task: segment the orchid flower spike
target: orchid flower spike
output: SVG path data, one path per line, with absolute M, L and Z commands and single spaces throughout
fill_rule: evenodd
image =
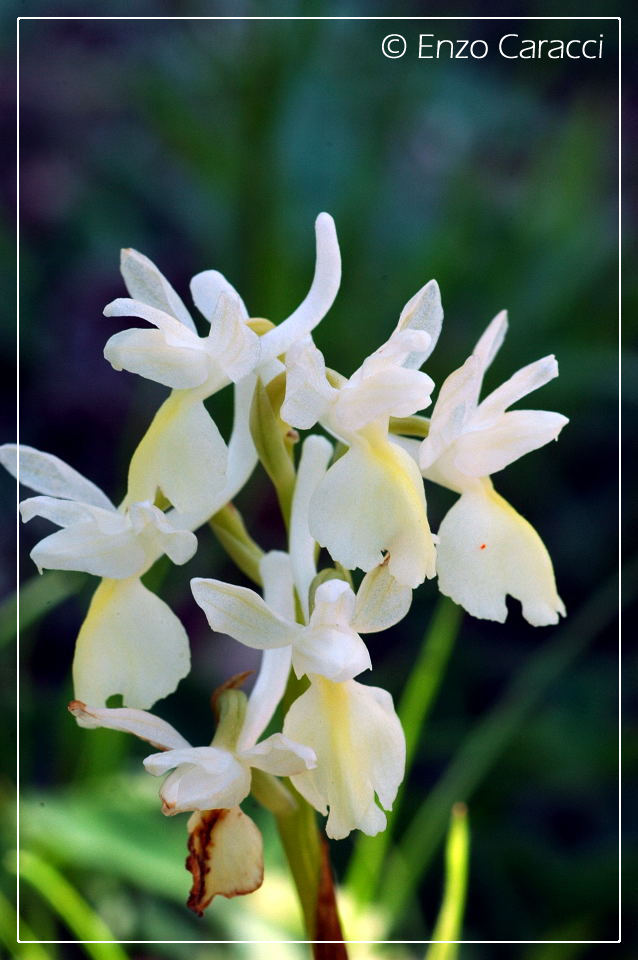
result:
M 438 532 L 437 569 L 440 590 L 476 617 L 504 622 L 507 616 L 506 597 L 508 593 L 521 602 L 524 617 L 535 626 L 555 624 L 566 609 L 558 595 L 550 556 L 535 529 L 494 490 L 490 476 L 527 453 L 555 440 L 568 420 L 559 413 L 530 410 L 507 410 L 512 404 L 558 375 L 558 365 L 552 355 L 525 366 L 479 403 L 483 377 L 503 341 L 508 324 L 505 311 L 495 317 L 478 342 L 470 358 L 443 383 L 432 414 L 429 432 L 417 455 L 424 477 L 462 494 L 445 517 Z
M 192 278 L 191 291 L 194 303 L 210 325 L 208 336 L 200 337 L 184 303 L 152 262 L 134 250 L 122 251 L 121 271 L 131 298 L 119 298 L 105 307 L 106 316 L 135 316 L 150 322 L 156 329 L 129 329 L 116 334 L 105 344 L 105 356 L 116 370 L 126 369 L 171 388 L 173 392 L 160 408 L 131 461 L 129 473 L 129 497 L 133 500 L 154 500 L 158 488 L 179 511 L 204 511 L 224 486 L 228 460 L 226 444 L 202 402 L 231 382 L 238 384 L 258 370 L 264 375 L 295 340 L 308 334 L 324 316 L 334 301 L 340 282 L 340 257 L 334 224 L 329 214 L 321 213 L 316 221 L 316 268 L 311 288 L 301 305 L 277 327 L 263 320 L 250 320 L 245 305 L 230 283 L 218 271 L 205 271 Z
M 411 591 L 406 587 L 402 593 L 390 592 L 381 581 L 391 579 L 385 565 L 366 575 L 356 597 L 349 585 L 341 579 L 331 579 L 323 582 L 316 589 L 313 609 L 307 625 L 301 625 L 277 613 L 253 590 L 211 579 L 195 578 L 190 582 L 193 596 L 203 610 L 212 629 L 227 634 L 249 647 L 265 650 L 291 647 L 292 666 L 297 676 L 316 674 L 340 682 L 351 679 L 371 667 L 369 652 L 358 632 L 379 632 L 401 620 L 411 604 Z M 396 602 L 391 606 L 382 602 L 390 596 Z
M 161 787 L 162 812 L 166 815 L 195 810 L 189 821 L 189 855 L 187 866 L 193 874 L 194 881 L 188 905 L 200 915 L 216 893 L 228 897 L 251 892 L 261 885 L 263 874 L 263 856 L 261 835 L 252 820 L 238 808 L 251 789 L 251 767 L 282 777 L 309 769 L 316 763 L 313 751 L 278 734 L 250 746 L 239 747 L 246 709 L 246 697 L 240 690 L 227 689 L 218 697 L 219 719 L 213 743 L 207 747 L 193 747 L 168 723 L 145 711 L 121 708 L 94 708 L 76 700 L 68 706 L 80 726 L 91 728 L 102 727 L 131 733 L 161 750 L 144 759 L 145 769 L 153 775 L 160 776 L 172 770 Z
M 139 577 L 164 553 L 176 564 L 185 564 L 197 550 L 197 539 L 191 531 L 174 527 L 169 517 L 149 502 L 131 503 L 127 510 L 117 508 L 98 487 L 57 457 L 24 445 L 7 444 L 0 447 L 0 463 L 23 484 L 43 494 L 23 500 L 19 508 L 25 522 L 39 515 L 63 528 L 42 539 L 30 553 L 40 573 L 44 568 L 80 571 L 104 578 L 97 588 L 77 640 L 73 669 L 75 695 L 100 705 L 112 694 L 121 693 L 126 704 L 147 707 L 172 692 L 190 669 L 189 643 L 184 627 L 166 603 L 144 586 Z
M 437 282 L 431 281 L 405 305 L 396 328 L 387 342 L 365 360 L 361 367 L 347 380 L 326 374 L 325 359 L 309 337 L 292 345 L 286 356 L 287 384 L 281 415 L 292 426 L 307 430 L 318 421 L 332 434 L 350 447 L 346 454 L 334 463 L 316 490 L 310 505 L 310 532 L 332 557 L 349 569 L 360 568 L 368 572 L 381 563 L 385 553 L 389 553 L 389 571 L 400 584 L 413 588 L 435 573 L 435 549 L 428 524 L 422 480 L 411 458 L 388 438 L 389 417 L 406 417 L 429 405 L 433 384 L 431 378 L 418 369 L 433 350 L 440 331 L 443 315 Z

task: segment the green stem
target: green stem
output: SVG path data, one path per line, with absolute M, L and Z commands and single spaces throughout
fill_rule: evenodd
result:
M 250 579 L 257 584 L 261 586 L 261 577 L 259 565 L 264 552 L 252 538 L 246 528 L 241 513 L 230 501 L 210 519 L 209 525 L 221 545 L 239 569 Z

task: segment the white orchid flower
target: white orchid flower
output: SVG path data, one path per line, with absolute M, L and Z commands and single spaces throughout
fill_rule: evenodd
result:
M 6 444 L 0 447 L 0 462 L 23 484 L 44 494 L 21 501 L 20 509 L 24 522 L 38 515 L 63 528 L 39 541 L 30 554 L 41 573 L 43 568 L 82 571 L 104 578 L 95 592 L 77 640 L 73 669 L 75 695 L 102 704 L 113 694 L 122 694 L 126 704 L 146 707 L 172 692 L 190 669 L 189 643 L 184 627 L 166 603 L 142 585 L 140 577 L 163 552 L 176 564 L 186 563 L 196 551 L 198 541 L 192 531 L 176 528 L 166 514 L 150 503 L 132 503 L 127 510 L 117 509 L 100 489 L 60 459 L 25 445 Z
M 106 343 L 105 356 L 116 370 L 125 369 L 170 387 L 173 392 L 160 408 L 130 463 L 128 487 L 131 501 L 154 500 L 158 488 L 180 512 L 200 511 L 212 513 L 208 506 L 224 486 L 228 464 L 228 451 L 221 435 L 202 402 L 231 382 L 239 384 L 259 370 L 262 376 L 276 367 L 276 358 L 317 325 L 332 304 L 340 283 L 340 256 L 333 219 L 323 212 L 315 223 L 317 251 L 315 272 L 311 288 L 301 305 L 279 325 L 258 336 L 251 326 L 264 327 L 264 321 L 250 321 L 245 305 L 230 283 L 217 271 L 204 271 L 193 278 L 190 289 L 196 306 L 210 324 L 208 336 L 200 337 L 185 305 L 154 264 L 135 250 L 123 250 L 121 269 L 130 297 L 115 300 L 103 310 L 107 316 L 135 316 L 150 322 L 156 329 L 129 329 L 116 334 Z
M 506 596 L 510 594 L 521 602 L 524 617 L 535 626 L 555 624 L 566 611 L 557 591 L 551 560 L 545 546 L 532 526 L 494 490 L 490 476 L 525 454 L 555 440 L 568 420 L 555 412 L 528 410 L 507 410 L 512 404 L 558 375 L 558 367 L 554 356 L 547 356 L 523 368 L 479 403 L 483 375 L 500 347 L 508 325 L 505 311 L 495 316 L 464 365 L 449 376 L 442 386 L 431 418 L 429 434 L 423 442 L 417 455 L 424 477 L 462 494 L 446 515 L 438 532 L 437 569 L 440 590 L 476 617 L 504 622 L 507 616 Z
M 250 792 L 252 767 L 283 777 L 310 768 L 315 764 L 314 752 L 278 733 L 262 741 L 241 747 L 237 744 L 243 733 L 246 698 L 239 690 L 224 691 L 219 699 L 220 717 L 213 743 L 208 747 L 193 747 L 168 723 L 146 711 L 121 708 L 94 708 L 76 700 L 68 706 L 80 726 L 91 728 L 101 727 L 130 733 L 150 743 L 162 752 L 152 754 L 143 761 L 146 770 L 153 775 L 160 776 L 172 769 L 159 791 L 164 815 L 195 811 L 188 822 L 189 839 L 187 867 L 194 876 L 188 906 L 200 915 L 216 894 L 230 897 L 251 892 L 260 886 L 263 878 L 263 846 L 260 832 L 252 820 L 240 810 L 239 805 Z
M 405 740 L 402 728 L 393 706 L 391 695 L 381 688 L 367 686 L 352 680 L 339 683 L 314 675 L 308 688 L 290 707 L 284 721 L 285 735 L 302 741 L 314 750 L 317 760 L 316 768 L 291 777 L 293 785 L 306 800 L 322 814 L 329 813 L 325 831 L 330 838 L 343 839 L 355 828 L 373 836 L 385 828 L 386 818 L 381 808 L 391 809 L 405 770 Z
M 103 727 L 131 733 L 159 748 L 161 752 L 150 755 L 143 760 L 145 769 L 155 777 L 171 772 L 160 788 L 163 814 L 170 815 L 197 810 L 228 809 L 239 805 L 250 793 L 252 767 L 279 776 L 289 776 L 312 768 L 316 761 L 312 750 L 277 732 L 259 743 L 239 746 L 247 701 L 245 694 L 238 690 L 228 689 L 219 698 L 221 713 L 216 733 L 211 746 L 192 747 L 170 724 L 145 711 L 123 708 L 93 708 L 75 700 L 68 706 L 80 725 L 86 727 Z
M 428 524 L 422 479 L 411 458 L 388 438 L 389 417 L 406 417 L 427 406 L 434 385 L 429 376 L 417 370 L 435 346 L 443 317 L 438 286 L 432 280 L 408 302 L 401 314 L 397 327 L 387 342 L 364 361 L 361 367 L 347 380 L 327 375 L 323 356 L 309 337 L 292 345 L 286 356 L 287 378 L 286 394 L 280 415 L 293 426 L 306 430 L 318 422 L 350 448 L 328 471 L 310 500 L 310 534 L 348 569 L 360 568 L 367 572 L 382 563 L 385 552 L 389 553 L 389 571 L 400 584 L 413 588 L 435 573 L 435 550 Z
M 253 590 L 211 579 L 195 578 L 190 582 L 194 598 L 203 610 L 212 629 L 227 634 L 249 647 L 265 650 L 291 646 L 291 663 L 297 676 L 317 674 L 339 682 L 350 679 L 371 667 L 369 652 L 359 633 L 380 631 L 397 622 L 406 614 L 411 598 L 410 590 L 391 610 L 377 601 L 378 586 L 371 586 L 365 579 L 357 597 L 345 581 L 338 579 L 326 580 L 316 588 L 314 608 L 307 625 L 296 623 L 294 619 L 280 616 Z M 376 570 L 367 576 L 376 580 L 380 575 Z

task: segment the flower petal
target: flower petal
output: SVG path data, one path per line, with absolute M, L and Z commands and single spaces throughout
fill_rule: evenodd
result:
M 245 322 L 241 302 L 238 297 L 232 297 L 222 291 L 218 300 L 211 322 L 211 330 L 208 338 L 209 350 L 231 381 L 237 382 L 256 368 L 260 355 L 260 338 Z
M 20 483 L 40 493 L 52 496 L 81 502 L 114 511 L 115 507 L 106 495 L 94 484 L 57 457 L 26 445 L 6 444 L 0 446 L 0 462 L 14 477 L 19 478 Z
M 389 572 L 388 563 L 384 562 L 366 574 L 357 590 L 355 611 L 352 626 L 358 633 L 371 633 L 385 630 L 402 620 L 409 610 L 412 600 L 412 591 L 409 587 L 399 584 Z
M 309 337 L 292 345 L 286 355 L 286 393 L 281 409 L 281 417 L 287 423 L 300 429 L 310 429 L 326 412 L 333 398 L 337 397 L 337 392 L 327 381 L 324 357 Z
M 295 584 L 305 619 L 309 617 L 309 587 L 316 573 L 315 551 L 316 543 L 309 530 L 308 521 L 310 502 L 318 484 L 324 478 L 333 450 L 332 444 L 325 438 L 314 434 L 307 437 L 303 444 L 292 503 L 290 527 L 290 560 Z
M 146 711 L 128 708 L 94 708 L 76 700 L 68 704 L 68 709 L 75 718 L 79 726 L 92 729 L 105 728 L 130 733 L 149 743 L 156 748 L 169 751 L 181 748 L 189 748 L 190 744 L 167 722 Z
M 145 256 L 133 249 L 129 248 L 121 250 L 121 259 L 120 268 L 128 291 L 131 297 L 164 311 L 173 316 L 191 330 L 196 331 L 195 326 L 189 313 L 181 299 L 156 266 Z
M 375 792 L 385 809 L 390 809 L 403 776 L 405 763 L 405 739 L 389 693 L 380 689 L 363 685 L 353 680 L 338 684 L 318 677 L 312 679 L 309 689 L 292 704 L 284 720 L 284 734 L 312 748 L 317 756 L 317 768 L 291 778 L 296 789 L 321 813 L 330 812 L 325 830 L 330 838 L 342 839 L 355 827 L 372 836 L 385 828 L 386 817 L 375 801 Z
M 150 500 L 154 502 L 158 488 L 180 512 L 202 515 L 202 521 L 217 509 L 217 497 L 225 485 L 227 461 L 227 447 L 217 427 L 201 402 L 193 399 L 187 392 L 170 395 L 159 409 L 150 427 L 133 455 L 129 470 L 127 502 Z
M 112 694 L 122 694 L 125 705 L 145 709 L 151 707 L 155 701 L 173 692 L 182 678 L 190 671 L 190 656 L 188 638 L 181 623 L 168 606 L 134 577 L 128 580 L 104 580 L 97 588 L 77 640 L 73 669 L 75 698 L 85 703 L 102 706 Z
M 521 601 L 525 618 L 535 626 L 555 624 L 566 609 L 557 593 L 551 559 L 535 529 L 486 483 L 478 490 L 464 493 L 443 519 L 439 532 L 440 541 L 437 554 L 437 567 L 440 590 L 476 617 L 504 622 L 507 616 L 505 600 L 507 593 Z
M 429 376 L 419 371 L 400 367 L 388 367 L 355 382 L 354 379 L 339 390 L 331 418 L 337 428 L 337 432 L 345 435 L 359 430 L 378 419 L 391 416 L 400 417 L 409 416 L 429 405 L 434 384 Z
M 218 807 L 228 808 L 239 804 L 250 792 L 250 772 L 247 766 L 240 762 L 228 751 L 212 747 L 192 747 L 152 755 L 143 760 L 146 770 L 157 777 L 173 767 L 177 767 L 163 783 L 160 792 L 165 816 L 183 812 Z
M 187 906 L 200 916 L 217 894 L 228 898 L 253 892 L 261 886 L 263 879 L 263 847 L 261 834 L 254 822 L 237 807 L 226 809 L 195 811 L 188 822 L 189 835 L 186 867 L 192 873 L 193 881 Z
M 74 524 L 42 539 L 33 549 L 30 555 L 38 570 L 49 569 L 79 571 L 102 577 L 117 579 L 126 579 L 135 575 L 143 569 L 146 557 L 144 550 L 130 526 L 125 527 L 120 533 L 101 533 L 96 522 L 88 521 Z
M 305 299 L 289 317 L 261 338 L 261 355 L 263 361 L 285 354 L 293 343 L 310 333 L 332 306 L 340 285 L 341 275 L 341 259 L 334 221 L 328 213 L 320 213 L 315 222 L 316 244 L 316 261 L 314 277 L 309 291 Z
M 508 324 L 507 311 L 503 310 L 498 313 L 489 324 L 477 343 L 472 353 L 478 360 L 481 373 L 481 378 L 491 364 L 495 356 L 502 344 L 508 328 Z
M 366 670 L 372 668 L 369 652 L 365 643 L 355 631 L 349 628 L 314 627 L 309 625 L 293 646 L 292 664 L 297 676 L 310 675 L 320 675 L 336 682 L 349 680 Z
M 176 529 L 165 514 L 150 502 L 132 503 L 128 511 L 133 528 L 140 537 L 144 545 L 145 550 L 153 555 L 159 552 L 167 555 L 173 563 L 180 565 L 186 563 L 195 553 L 197 549 L 197 537 L 190 531 Z
M 267 726 L 284 694 L 291 666 L 292 646 L 287 646 L 263 651 L 259 671 L 248 700 L 243 726 L 238 741 L 238 749 L 246 749 L 254 745 Z M 270 551 L 260 560 L 260 571 L 262 579 L 265 602 L 275 613 L 289 621 L 293 621 L 295 616 L 292 576 L 289 555 L 281 551 Z
M 126 529 L 128 525 L 126 518 L 121 514 L 113 510 L 107 510 L 84 503 L 47 496 L 37 496 L 26 499 L 20 503 L 19 508 L 22 520 L 25 523 L 38 516 L 48 520 L 61 527 L 67 527 L 78 523 L 95 521 L 99 530 L 104 533 L 119 533 Z
M 289 739 L 281 733 L 276 733 L 249 749 L 243 750 L 240 755 L 241 761 L 251 766 L 277 776 L 289 776 L 314 768 L 316 764 L 316 758 L 313 750 Z
M 116 371 L 125 370 L 174 389 L 194 388 L 204 383 L 208 377 L 209 363 L 206 353 L 194 345 L 190 346 L 168 344 L 163 331 L 132 328 L 115 334 L 107 342 L 104 348 L 104 356 Z
M 427 520 L 422 480 L 416 465 L 409 455 L 396 445 L 385 441 L 355 445 L 330 468 L 311 499 L 310 530 L 317 541 L 328 549 L 332 557 L 349 569 L 359 567 L 366 572 L 382 563 L 384 550 L 390 552 L 389 571 L 402 585 L 415 587 L 434 574 L 435 551 Z
M 557 438 L 561 430 L 568 422 L 568 418 L 556 412 L 517 410 L 504 413 L 489 429 L 470 432 L 460 437 L 455 446 L 454 455 L 454 464 L 458 470 L 471 477 L 486 477 L 500 470 L 529 452 L 539 448 Z
M 248 313 L 245 304 L 235 289 L 219 271 L 213 270 L 207 270 L 199 273 L 193 277 L 190 283 L 191 294 L 195 304 L 204 317 L 211 322 L 221 294 L 223 293 L 238 301 L 243 320 L 248 318 Z
M 491 423 L 497 418 L 511 405 L 548 382 L 558 376 L 558 365 L 554 355 L 549 355 L 522 368 L 495 390 L 479 405 L 476 416 L 481 425 Z
M 259 595 L 253 590 L 212 579 L 194 578 L 191 582 L 191 588 L 195 601 L 203 610 L 212 629 L 227 634 L 242 643 L 255 649 L 267 649 L 281 647 L 291 644 L 298 635 L 301 629 L 298 625 L 288 622 L 273 612 Z
M 431 280 L 410 299 L 403 309 L 396 329 L 400 331 L 409 329 L 423 331 L 429 334 L 430 340 L 425 349 L 411 353 L 403 364 L 406 368 L 418 369 L 430 355 L 436 346 L 441 330 L 443 318 L 443 312 L 439 288 L 436 280 Z
M 422 442 L 419 457 L 419 462 L 422 470 L 427 470 L 460 435 L 476 408 L 482 375 L 480 364 L 476 357 L 471 355 L 463 365 L 447 377 L 440 389 L 431 417 L 428 436 Z

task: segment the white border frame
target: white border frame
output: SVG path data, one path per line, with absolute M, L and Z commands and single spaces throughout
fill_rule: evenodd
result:
M 21 21 L 40 21 L 81 20 L 100 21 L 123 20 L 147 21 L 151 20 L 172 21 L 322 21 L 326 20 L 349 21 L 508 21 L 548 21 L 565 20 L 588 21 L 616 21 L 618 25 L 618 331 L 618 367 L 619 385 L 618 416 L 619 436 L 622 422 L 621 393 L 622 376 L 621 361 L 622 300 L 622 208 L 622 16 L 416 16 L 134 16 L 21 16 L 16 19 L 16 310 L 16 435 L 19 444 L 19 306 L 20 178 L 19 174 L 20 144 L 20 69 L 19 46 Z M 618 938 L 614 940 L 458 940 L 451 941 L 425 940 L 346 940 L 342 941 L 286 940 L 97 940 L 20 940 L 20 915 L 19 833 L 20 825 L 19 798 L 20 779 L 19 762 L 19 669 L 19 591 L 17 597 L 16 681 L 17 723 L 16 752 L 16 854 L 17 862 L 16 885 L 16 943 L 63 944 L 103 943 L 138 944 L 262 944 L 266 945 L 328 943 L 361 944 L 425 944 L 438 943 L 474 944 L 620 944 L 622 940 L 622 784 L 621 780 L 622 734 L 621 713 L 622 691 L 621 663 L 622 659 L 622 632 L 619 624 L 618 670 Z M 619 499 L 619 574 L 621 570 L 621 533 L 620 522 L 622 479 L 621 472 L 622 460 L 619 442 L 618 459 Z M 16 541 L 19 536 L 19 514 L 17 509 L 19 478 L 19 469 L 16 490 Z M 20 559 L 18 553 L 15 584 L 19 585 Z M 619 612 L 622 598 L 619 576 Z

